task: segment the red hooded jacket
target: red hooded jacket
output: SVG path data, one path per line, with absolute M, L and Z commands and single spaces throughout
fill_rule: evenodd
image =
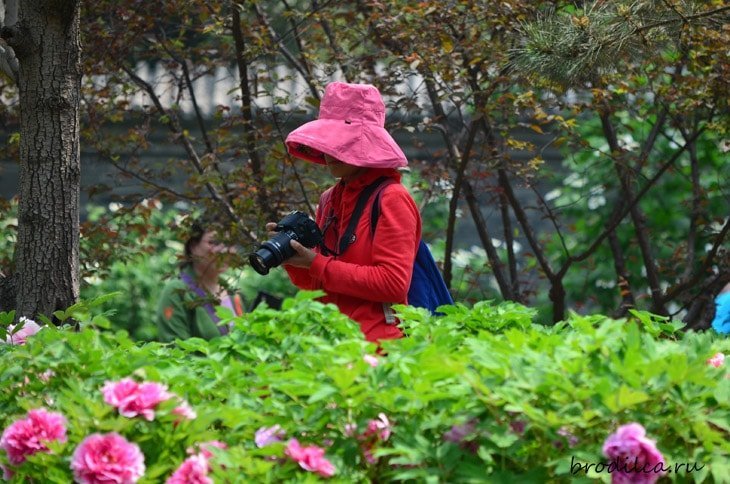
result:
M 367 340 L 374 342 L 384 339 L 399 338 L 403 335 L 390 308 L 390 304 L 407 304 L 407 295 L 411 280 L 413 266 L 421 235 L 421 220 L 417 206 L 404 186 L 399 183 L 386 185 L 381 191 L 380 212 L 376 231 L 373 238 L 370 231 L 370 218 L 372 203 L 367 203 L 355 231 L 356 239 L 341 256 L 326 256 L 320 253 L 320 247 L 314 249 L 317 254 L 310 268 L 306 269 L 284 265 L 292 282 L 301 289 L 323 289 L 327 295 L 321 301 L 336 304 L 341 312 L 358 323 Z M 386 176 L 400 182 L 400 174 L 394 169 L 383 169 L 373 168 L 348 183 L 341 181 L 322 195 L 316 216 L 317 225 L 324 229 L 326 216 L 330 213 L 330 207 L 334 208 L 335 219 L 324 234 L 324 242 L 328 248 L 337 250 L 340 235 L 345 231 L 361 191 L 381 176 Z M 322 200 L 326 200 L 326 206 L 322 207 Z

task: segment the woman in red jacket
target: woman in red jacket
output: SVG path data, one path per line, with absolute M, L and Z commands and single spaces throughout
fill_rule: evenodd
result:
M 334 82 L 327 85 L 317 120 L 309 122 L 290 133 L 285 142 L 290 155 L 309 161 L 326 165 L 338 182 L 321 196 L 315 219 L 324 236 L 324 243 L 311 251 L 294 240 L 290 244 L 297 254 L 283 263 L 293 283 L 301 289 L 322 289 L 327 293 L 322 301 L 336 304 L 341 311 L 359 324 L 366 338 L 373 341 L 403 337 L 391 308 L 391 304 L 406 304 L 414 262 L 421 236 L 421 220 L 417 206 L 406 189 L 400 182 L 401 177 L 396 169 L 407 165 L 406 156 L 384 127 L 385 109 L 379 90 L 371 85 Z M 354 240 L 344 253 L 338 254 L 331 248 L 337 248 L 362 190 L 381 177 L 389 179 L 380 191 L 379 214 L 376 231 L 370 232 L 372 202 L 366 204 L 354 232 Z M 272 230 L 276 224 L 268 223 L 267 229 Z

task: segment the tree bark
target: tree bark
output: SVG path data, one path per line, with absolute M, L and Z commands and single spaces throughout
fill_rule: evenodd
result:
M 16 304 L 17 316 L 35 317 L 39 313 L 50 315 L 53 311 L 66 308 L 76 302 L 79 294 L 79 194 L 80 172 L 79 129 L 80 67 L 79 2 L 74 0 L 27 0 L 20 3 L 18 24 L 3 29 L 2 36 L 14 49 L 19 61 L 20 137 L 20 198 L 18 210 L 18 236 L 14 256 L 17 284 Z

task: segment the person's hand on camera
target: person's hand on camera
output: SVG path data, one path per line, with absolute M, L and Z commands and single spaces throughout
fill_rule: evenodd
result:
M 270 223 L 266 223 L 265 228 L 267 231 L 267 235 L 269 239 L 273 238 L 277 233 L 279 233 L 274 230 L 276 228 L 277 224 L 278 223 L 272 222 L 268 222 Z
M 316 256 L 316 252 L 304 246 L 295 240 L 291 240 L 290 245 L 295 250 L 296 254 L 284 262 L 284 264 L 302 268 L 309 269 L 313 261 Z
M 305 247 L 295 240 L 291 240 L 290 245 L 295 251 L 295 255 L 284 261 L 283 264 L 308 269 L 311 265 L 316 255 L 314 251 Z M 265 224 L 265 226 L 269 240 L 279 233 L 274 230 L 278 223 L 270 222 Z

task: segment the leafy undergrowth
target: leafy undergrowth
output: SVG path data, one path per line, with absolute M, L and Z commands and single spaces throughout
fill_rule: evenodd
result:
M 533 310 L 513 303 L 480 302 L 473 307 L 445 307 L 445 316 L 434 318 L 415 308 L 399 307 L 407 339 L 385 342 L 381 352 L 362 338 L 356 326 L 332 306 L 316 302 L 317 293 L 302 292 L 279 312 L 265 308 L 232 320 L 233 334 L 207 342 L 196 338 L 167 345 L 132 342 L 124 332 L 114 334 L 82 323 L 82 330 L 45 328 L 27 339 L 25 345 L 0 345 L 0 426 L 6 430 L 38 408 L 63 415 L 64 437 L 44 442 L 42 451 L 28 452 L 23 463 L 12 465 L 9 453 L 0 451 L 0 462 L 16 482 L 72 482 L 81 455 L 80 444 L 91 434 L 117 434 L 143 454 L 144 473 L 138 482 L 163 482 L 195 458 L 212 482 L 309 482 L 328 477 L 333 482 L 554 482 L 610 480 L 610 474 L 594 466 L 586 473 L 582 464 L 607 462 L 601 448 L 607 437 L 623 424 L 640 422 L 672 470 L 664 479 L 722 482 L 730 473 L 730 382 L 725 365 L 708 365 L 706 360 L 719 351 L 729 352 L 730 342 L 709 334 L 687 333 L 647 313 L 634 313 L 628 321 L 575 315 L 551 328 L 532 324 Z M 118 382 L 154 383 L 162 395 L 135 406 L 111 395 Z M 218 441 L 201 457 L 201 443 Z M 690 473 L 685 466 L 674 472 L 676 463 L 696 464 Z M 311 453 L 293 447 L 292 438 Z

